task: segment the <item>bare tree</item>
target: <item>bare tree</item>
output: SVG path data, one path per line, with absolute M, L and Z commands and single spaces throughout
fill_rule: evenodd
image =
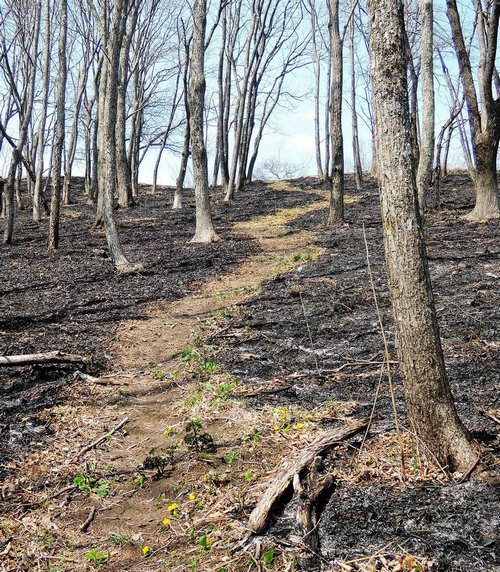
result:
M 422 0 L 422 10 L 423 14 L 421 34 L 422 38 L 421 59 L 423 115 L 423 123 L 418 166 L 417 180 L 419 204 L 420 209 L 423 214 L 429 187 L 431 181 L 434 156 L 435 134 L 435 107 L 434 84 L 433 53 L 433 21 L 434 17 L 433 0 Z
M 353 0 L 354 4 L 351 9 L 352 13 L 349 25 L 349 57 L 351 80 L 351 117 L 352 139 L 353 166 L 356 189 L 361 192 L 363 186 L 363 175 L 359 139 L 357 104 L 357 86 L 356 77 L 355 54 L 355 16 L 354 12 L 357 4 L 357 0 Z
M 427 456 L 448 470 L 466 472 L 476 460 L 468 435 L 457 414 L 446 374 L 427 261 L 417 194 L 412 144 L 411 123 L 409 115 L 406 65 L 404 14 L 401 0 L 369 0 L 372 89 L 385 251 L 396 333 L 397 353 L 403 378 L 409 425 L 425 445 Z
M 58 75 L 56 109 L 56 128 L 53 158 L 52 181 L 52 189 L 48 244 L 49 250 L 56 250 L 59 245 L 59 224 L 62 180 L 61 182 L 62 159 L 65 136 L 65 115 L 66 93 L 67 71 L 67 63 L 66 48 L 67 50 L 68 11 L 67 0 L 61 0 L 60 9 L 59 37 L 58 48 Z
M 17 169 L 22 160 L 24 148 L 26 144 L 33 108 L 38 56 L 38 45 L 40 33 L 41 15 L 41 0 L 37 0 L 35 4 L 28 7 L 24 6 L 20 3 L 14 3 L 10 10 L 14 21 L 14 35 L 11 46 L 7 45 L 8 40 L 2 30 L 0 41 L 0 64 L 16 105 L 19 122 L 18 139 L 13 147 L 8 174 L 6 178 L 4 191 L 5 211 L 6 220 L 3 240 L 4 244 L 12 244 L 14 224 L 14 194 Z M 15 48 L 18 41 L 20 44 L 21 60 L 18 64 L 23 66 L 24 84 L 20 90 L 17 80 L 15 68 L 10 60 L 11 52 L 16 52 Z M 34 18 L 33 28 L 26 25 L 26 10 L 31 10 Z
M 192 242 L 207 243 L 220 240 L 213 225 L 211 212 L 209 190 L 207 154 L 204 137 L 204 115 L 206 82 L 204 69 L 206 24 L 207 13 L 206 0 L 195 0 L 193 11 L 193 45 L 191 59 L 191 81 L 189 91 L 189 97 L 191 142 L 195 183 L 196 217 L 196 229 Z
M 99 27 L 104 53 L 103 63 L 100 76 L 99 115 L 99 136 L 98 140 L 99 150 L 99 164 L 98 168 L 99 176 L 99 198 L 101 202 L 103 223 L 110 252 L 115 268 L 121 273 L 126 273 L 143 270 L 142 264 L 129 262 L 122 248 L 113 214 L 113 199 L 117 178 L 116 137 L 116 128 L 118 100 L 118 76 L 121 45 L 125 30 L 128 4 L 128 0 L 115 0 L 110 15 L 105 11 L 100 16 L 92 0 L 88 0 L 90 8 L 93 12 Z
M 51 22 L 52 18 L 51 1 L 45 0 L 45 39 L 42 72 L 42 91 L 41 112 L 38 125 L 37 143 L 36 145 L 37 151 L 36 166 L 35 170 L 36 174 L 36 179 L 33 192 L 33 220 L 38 223 L 41 219 L 41 209 L 43 182 L 44 161 L 45 139 L 45 133 L 47 117 L 47 110 L 49 97 L 50 79 L 51 46 L 52 44 L 52 26 Z
M 344 164 L 342 116 L 343 82 L 343 42 L 340 34 L 339 15 L 340 0 L 330 0 L 330 46 L 332 57 L 331 102 L 331 145 L 332 159 L 330 176 L 331 180 L 330 201 L 328 224 L 333 227 L 344 223 Z
M 474 0 L 477 22 L 476 30 L 479 47 L 479 60 L 477 86 L 465 40 L 456 0 L 447 0 L 447 14 L 450 24 L 469 116 L 469 123 L 472 136 L 472 146 L 475 168 L 473 179 L 476 191 L 476 203 L 474 209 L 468 216 L 470 220 L 491 218 L 500 216 L 500 204 L 497 175 L 497 159 L 500 137 L 500 93 L 497 88 L 495 96 L 493 89 L 496 67 L 496 57 L 498 46 L 498 33 L 500 14 L 500 0 Z

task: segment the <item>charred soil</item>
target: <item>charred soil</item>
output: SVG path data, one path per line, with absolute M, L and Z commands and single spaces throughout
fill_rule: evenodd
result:
M 19 214 L 14 247 L 0 249 L 0 355 L 56 350 L 92 357 L 92 364 L 80 373 L 74 365 L 0 369 L 0 470 L 2 502 L 0 510 L 0 568 L 6 570 L 102 570 L 237 571 L 315 569 L 321 570 L 500 571 L 499 378 L 500 268 L 499 221 L 472 224 L 461 219 L 473 205 L 470 180 L 460 173 L 448 176 L 442 189 L 443 209 L 427 214 L 426 234 L 430 267 L 449 378 L 460 415 L 484 454 L 469 480 L 451 476 L 429 464 L 406 424 L 403 398 L 394 349 L 376 185 L 369 180 L 363 193 L 356 194 L 348 180 L 345 228 L 327 229 L 327 187 L 312 178 L 268 184 L 253 183 L 229 205 L 214 197 L 216 227 L 223 240 L 207 246 L 188 244 L 195 228 L 192 195 L 183 211 L 169 210 L 170 189 L 152 196 L 144 187 L 137 207 L 116 212 L 124 247 L 131 260 L 146 266 L 141 274 L 116 276 L 106 255 L 104 234 L 90 231 L 93 210 L 82 201 L 63 209 L 61 250 L 56 254 L 46 252 L 46 224 L 31 223 L 27 210 Z M 297 537 L 296 500 L 289 494 L 273 513 L 267 532 L 241 545 L 250 513 L 285 459 L 293 459 L 323 431 L 373 414 L 370 432 L 338 445 L 324 460 L 334 479 L 333 489 L 322 505 L 318 528 L 320 553 L 304 566 L 304 538 Z M 404 432 L 396 436 L 387 376 L 384 370 L 384 347 L 368 274 L 365 241 L 368 245 L 373 276 L 391 356 L 396 411 Z M 81 449 L 123 422 L 123 427 L 80 455 Z

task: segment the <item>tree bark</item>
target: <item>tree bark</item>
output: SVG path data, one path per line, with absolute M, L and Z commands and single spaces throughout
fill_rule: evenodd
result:
M 52 178 L 52 193 L 50 211 L 48 246 L 49 250 L 57 250 L 59 243 L 59 223 L 62 179 L 61 175 L 62 165 L 62 159 L 65 135 L 65 102 L 66 96 L 67 62 L 66 50 L 67 42 L 67 18 L 68 14 L 67 9 L 67 0 L 61 0 L 60 24 L 58 50 L 58 60 L 59 66 L 58 77 L 56 111 L 56 131 L 54 148 Z
M 476 191 L 476 203 L 472 212 L 467 215 L 468 220 L 486 219 L 500 216 L 500 203 L 496 165 L 500 135 L 500 100 L 493 97 L 493 81 L 498 43 L 498 31 L 500 16 L 500 0 L 495 0 L 488 5 L 484 13 L 480 1 L 476 5 L 477 27 L 479 38 L 479 65 L 478 90 L 476 87 L 468 52 L 465 42 L 456 0 L 447 0 L 447 14 L 450 24 L 469 116 L 469 121 L 472 134 L 472 147 L 476 170 L 474 180 Z
M 32 217 L 34 222 L 39 222 L 41 219 L 41 209 L 43 181 L 44 154 L 45 146 L 45 130 L 46 124 L 50 82 L 50 72 L 51 50 L 52 37 L 51 26 L 51 4 L 50 0 L 46 0 L 45 7 L 45 29 L 46 39 L 44 47 L 44 55 L 42 71 L 42 78 L 43 86 L 42 91 L 41 114 L 38 126 L 37 144 L 36 179 L 33 194 L 33 210 Z
M 457 414 L 446 374 L 428 267 L 418 204 L 408 103 L 407 66 L 405 55 L 405 35 L 403 6 L 400 0 L 368 0 L 371 57 L 372 91 L 386 262 L 395 324 L 397 352 L 404 385 L 409 424 L 425 447 L 424 451 L 428 459 L 436 461 L 447 470 L 465 472 L 476 460 L 469 436 Z
M 356 188 L 359 193 L 363 188 L 363 179 L 362 166 L 360 154 L 359 137 L 357 110 L 355 56 L 355 50 L 354 39 L 355 29 L 354 12 L 355 6 L 352 7 L 353 12 L 349 26 L 349 56 L 351 76 L 351 114 L 352 136 L 353 168 Z
M 433 0 L 423 0 L 422 5 L 423 18 L 422 23 L 422 37 L 421 60 L 423 116 L 423 124 L 420 148 L 417 178 L 418 196 L 419 207 L 422 214 L 424 213 L 426 201 L 432 177 L 432 170 L 434 158 L 435 132 L 435 106 L 433 60 Z
M 328 222 L 329 226 L 341 226 L 344 222 L 344 163 L 343 146 L 342 113 L 343 68 L 342 41 L 339 28 L 339 0 L 330 0 L 330 45 L 332 57 L 331 102 L 331 148 L 332 152 L 330 205 Z
M 40 32 L 41 8 L 41 0 L 37 0 L 34 10 L 35 18 L 33 26 L 33 37 L 29 52 L 25 54 L 27 64 L 26 71 L 27 76 L 26 81 L 25 92 L 22 103 L 18 110 L 20 126 L 18 140 L 12 150 L 12 154 L 8 174 L 5 182 L 4 193 L 4 211 L 6 220 L 3 240 L 4 244 L 10 245 L 12 242 L 14 226 L 14 203 L 15 181 L 18 166 L 22 160 L 23 149 L 26 143 L 29 128 L 33 109 L 35 90 L 35 83 L 37 68 L 38 44 Z
M 208 243 L 219 240 L 218 236 L 213 225 L 210 204 L 207 155 L 204 137 L 204 109 L 206 84 L 204 68 L 206 23 L 206 0 L 195 0 L 193 15 L 194 21 L 192 58 L 191 59 L 191 80 L 189 92 L 190 123 L 192 155 L 195 184 L 196 218 L 196 228 L 192 242 L 199 243 Z

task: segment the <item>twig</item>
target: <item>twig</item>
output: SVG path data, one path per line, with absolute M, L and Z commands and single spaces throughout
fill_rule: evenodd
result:
M 387 375 L 391 398 L 396 430 L 398 437 L 400 448 L 401 474 L 401 479 L 405 481 L 404 454 L 404 448 L 395 401 L 395 397 L 389 363 L 390 359 L 387 340 L 384 329 L 382 317 L 379 305 L 371 266 L 369 249 L 366 234 L 365 226 L 363 223 L 363 235 L 365 246 L 367 264 L 368 272 L 378 320 L 384 345 L 384 357 L 386 361 L 387 369 Z
M 109 438 L 115 433 L 119 430 L 129 421 L 129 417 L 125 417 L 118 425 L 109 432 L 98 439 L 94 441 L 80 450 L 71 460 L 73 461 L 78 459 L 84 454 L 90 450 L 98 446 L 103 442 Z
M 363 436 L 362 442 L 359 449 L 357 458 L 359 462 L 366 440 L 372 424 L 375 412 L 375 408 L 377 403 L 380 391 L 381 384 L 384 371 L 384 366 L 382 366 L 380 370 L 379 380 L 378 382 L 376 391 L 368 423 L 367 427 Z
M 492 420 L 498 424 L 500 424 L 500 419 L 495 416 L 487 411 L 483 410 L 482 413 Z
M 69 485 L 47 497 L 43 502 L 46 502 L 55 498 L 65 493 L 76 489 L 76 485 Z
M 80 531 L 83 532 L 87 532 L 87 531 L 95 517 L 96 513 L 96 508 L 92 507 L 87 518 L 84 523 L 80 526 Z
M 307 329 L 311 348 L 314 358 L 317 372 L 320 376 L 320 372 L 319 365 L 316 353 L 314 351 L 314 345 L 312 337 L 312 335 L 307 316 L 305 307 L 302 296 L 302 294 L 299 290 L 299 297 Z

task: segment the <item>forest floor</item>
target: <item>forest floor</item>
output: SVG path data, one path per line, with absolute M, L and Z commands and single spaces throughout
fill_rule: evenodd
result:
M 314 179 L 251 184 L 232 204 L 214 201 L 216 227 L 223 240 L 207 247 L 188 243 L 194 231 L 194 206 L 189 192 L 184 211 L 169 211 L 170 189 L 153 196 L 145 186 L 138 207 L 116 212 L 124 247 L 131 260 L 145 264 L 142 274 L 116 276 L 106 255 L 103 232 L 91 232 L 92 208 L 80 201 L 64 209 L 59 253 L 46 252 L 46 223 L 32 223 L 26 210 L 18 218 L 14 247 L 0 249 L 0 356 L 59 349 L 93 358 L 82 375 L 75 365 L 0 369 L 0 571 L 125 571 L 218 572 L 314 570 L 335 571 L 500 571 L 500 338 L 500 270 L 499 221 L 471 224 L 461 218 L 473 205 L 470 179 L 457 173 L 445 180 L 442 211 L 428 213 L 426 232 L 431 271 L 448 372 L 459 413 L 482 451 L 481 460 L 470 476 L 449 475 L 429 464 L 406 424 L 402 390 L 395 357 L 376 186 L 371 180 L 360 195 L 347 183 L 346 227 L 333 231 L 326 227 L 327 195 L 324 184 Z M 323 461 L 334 478 L 333 488 L 318 506 L 319 551 L 311 555 L 297 523 L 297 498 L 290 490 L 273 510 L 267 530 L 248 539 L 248 517 L 281 469 L 326 431 L 372 415 L 370 431 L 334 446 Z M 381 336 L 367 264 L 365 239 L 390 354 L 395 407 L 402 431 L 397 435 Z M 96 446 L 85 447 L 123 423 L 119 429 Z

